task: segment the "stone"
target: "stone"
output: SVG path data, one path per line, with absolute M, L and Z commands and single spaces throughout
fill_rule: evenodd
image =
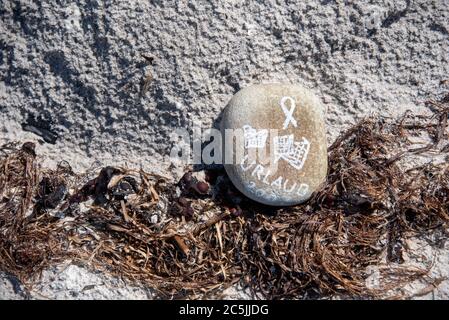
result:
M 251 86 L 243 89 L 234 95 L 224 110 L 221 125 L 223 141 L 223 156 L 224 166 L 231 181 L 244 195 L 256 201 L 267 205 L 282 206 L 299 204 L 305 201 L 324 183 L 327 172 L 327 154 L 326 135 L 324 121 L 324 110 L 318 98 L 309 90 L 297 85 L 266 84 Z

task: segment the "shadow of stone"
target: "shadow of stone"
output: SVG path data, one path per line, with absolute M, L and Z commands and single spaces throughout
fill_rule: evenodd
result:
M 218 171 L 223 170 L 224 172 L 224 168 L 223 163 L 216 164 L 216 163 L 209 164 L 205 164 L 201 156 L 201 163 L 199 164 L 194 164 L 193 167 L 193 171 L 196 172 L 205 170 L 212 171 Z M 219 130 L 220 130 L 221 121 L 223 116 L 223 114 L 225 107 L 224 107 L 220 112 L 216 118 L 214 120 L 212 124 L 212 128 Z M 210 141 L 206 141 L 201 144 L 201 150 L 203 150 L 205 146 L 209 144 L 211 140 Z

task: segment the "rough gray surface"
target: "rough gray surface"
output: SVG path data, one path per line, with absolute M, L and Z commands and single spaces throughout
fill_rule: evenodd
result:
M 105 164 L 121 162 L 144 165 L 147 169 L 176 174 L 169 163 L 170 133 L 177 127 L 190 127 L 194 121 L 201 120 L 206 128 L 212 125 L 236 90 L 251 84 L 265 82 L 299 83 L 314 90 L 326 106 L 329 142 L 345 127 L 359 118 L 374 112 L 390 115 L 398 114 L 408 108 L 418 108 L 420 102 L 441 90 L 440 81 L 449 76 L 449 4 L 447 0 L 395 1 L 391 0 L 347 3 L 343 1 L 213 1 L 148 1 L 99 1 L 93 0 L 63 1 L 1 0 L 0 8 L 0 142 L 21 139 L 42 141 L 37 151 L 55 161 L 68 160 L 77 169 L 87 169 L 96 161 Z M 21 125 L 25 122 L 43 132 L 47 141 L 54 140 L 53 132 L 59 135 L 54 144 L 45 142 L 35 134 L 23 131 Z M 154 76 L 147 92 L 142 94 L 143 79 L 150 73 Z M 151 66 L 140 54 L 146 54 L 155 57 Z
M 168 168 L 169 136 L 175 127 L 188 127 L 195 120 L 202 120 L 205 127 L 210 126 L 235 91 L 247 85 L 262 82 L 286 82 L 303 84 L 317 92 L 327 106 L 330 137 L 334 137 L 341 127 L 372 111 L 391 111 L 409 106 L 435 92 L 440 82 L 449 72 L 448 57 L 448 4 L 447 0 L 425 1 L 372 1 L 368 4 L 325 1 L 278 1 L 274 4 L 267 1 L 228 1 L 212 4 L 207 1 L 177 1 L 176 5 L 165 1 L 59 1 L 3 0 L 0 5 L 0 59 L 1 131 L 5 138 L 22 137 L 19 125 L 32 116 L 53 122 L 52 128 L 60 135 L 55 145 L 44 143 L 40 150 L 57 159 L 73 160 L 73 155 L 104 162 L 116 159 L 157 167 Z M 154 77 L 146 94 L 141 95 L 142 82 L 149 71 Z M 154 65 L 147 66 L 141 54 L 154 56 Z M 85 161 L 77 164 L 85 168 Z

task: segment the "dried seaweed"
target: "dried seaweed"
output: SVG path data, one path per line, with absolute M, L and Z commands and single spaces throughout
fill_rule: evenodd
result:
M 438 102 L 429 100 L 430 116 L 417 116 L 407 112 L 401 119 L 367 118 L 343 133 L 329 149 L 329 170 L 326 184 L 305 204 L 286 208 L 272 208 L 255 203 L 243 197 L 231 184 L 222 170 L 208 172 L 206 181 L 200 181 L 188 173 L 177 183 L 171 183 L 166 178 L 140 170 L 110 167 L 102 168 L 96 178 L 90 180 L 73 172 L 68 164 L 62 162 L 55 170 L 41 167 L 32 143 L 3 145 L 0 149 L 0 269 L 14 275 L 24 283 L 32 284 L 45 268 L 68 259 L 155 288 L 163 298 L 198 298 L 212 295 L 236 283 L 249 287 L 256 296 L 273 299 L 329 297 L 336 294 L 364 297 L 389 297 L 386 292 L 425 275 L 428 270 L 414 270 L 403 268 L 384 268 L 383 276 L 389 279 L 378 289 L 367 288 L 367 267 L 383 265 L 390 262 L 400 265 L 403 261 L 404 241 L 413 236 L 439 236 L 444 241 L 449 220 L 449 176 L 447 132 L 448 102 L 444 100 Z M 431 161 L 412 167 L 409 161 L 421 153 Z M 426 134 L 431 141 L 420 147 L 410 138 Z

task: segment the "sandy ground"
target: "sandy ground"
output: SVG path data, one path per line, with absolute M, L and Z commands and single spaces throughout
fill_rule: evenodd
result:
M 36 141 L 38 154 L 47 157 L 49 166 L 61 160 L 68 160 L 76 170 L 86 170 L 95 165 L 124 164 L 143 167 L 177 179 L 184 168 L 170 166 L 169 153 L 173 143 L 169 134 L 178 127 L 189 128 L 200 121 L 205 128 L 216 126 L 222 109 L 235 92 L 249 84 L 277 82 L 301 84 L 313 90 L 321 99 L 327 110 L 326 119 L 329 143 L 340 132 L 358 119 L 377 112 L 385 116 L 395 116 L 409 109 L 419 112 L 423 110 L 423 101 L 447 89 L 439 84 L 449 75 L 449 4 L 448 0 L 368 1 L 363 3 L 338 1 L 222 1 L 212 4 L 207 1 L 109 1 L 84 0 L 60 1 L 2 0 L 0 4 L 0 143 L 16 140 Z M 76 266 L 63 266 L 45 273 L 42 287 L 31 297 L 70 298 L 151 298 L 151 290 L 131 286 L 118 279 L 112 279 Z M 6 274 L 0 277 L 0 298 L 26 298 L 19 284 Z M 435 276 L 447 275 L 447 249 L 436 250 Z M 443 281 L 435 291 L 423 296 L 429 298 L 449 298 L 449 281 Z M 420 283 L 406 290 L 422 290 Z M 237 290 L 230 297 L 246 297 Z

